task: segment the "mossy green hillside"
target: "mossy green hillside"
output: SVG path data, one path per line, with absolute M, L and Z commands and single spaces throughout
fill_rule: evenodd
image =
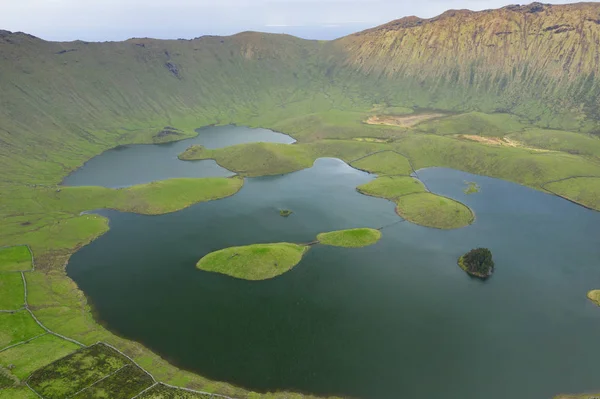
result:
M 0 352 L 0 366 L 7 368 L 12 365 L 10 369 L 11 373 L 21 380 L 25 379 L 34 371 L 79 349 L 79 346 L 63 339 L 49 334 L 45 334 L 25 344 L 14 347 L 4 351 Z
M 353 162 L 350 165 L 356 168 L 362 170 L 382 176 L 383 175 L 410 175 L 413 171 L 409 160 L 404 156 L 396 152 L 390 150 L 386 150 L 368 156 Z
M 400 197 L 396 200 L 397 206 L 397 213 L 406 220 L 419 225 L 441 229 L 453 229 L 467 226 L 474 221 L 474 215 L 470 208 L 459 202 L 449 198 L 426 192 L 407 195 Z
M 532 128 L 520 132 L 508 135 L 509 138 L 515 140 L 528 146 L 549 150 L 566 152 L 572 154 L 588 156 L 600 158 L 600 140 L 597 136 L 585 134 L 556 130 Z
M 0 350 L 10 346 L 30 339 L 45 333 L 45 331 L 38 325 L 27 311 L 23 309 L 14 313 L 0 313 Z
M 418 125 L 416 130 L 439 135 L 454 135 L 458 134 L 491 136 L 502 137 L 510 133 L 521 131 L 527 124 L 522 123 L 518 117 L 514 115 L 501 113 L 495 114 L 488 114 L 480 112 L 470 112 L 437 119 Z
M 354 228 L 356 229 L 351 229 L 328 232 L 318 234 L 317 239 L 320 244 L 331 246 L 354 248 L 363 247 L 372 245 L 379 241 L 381 237 L 381 231 L 370 228 Z
M 590 208 L 598 210 L 598 204 L 600 204 L 600 177 L 576 177 L 546 184 L 542 187 L 547 190 L 555 194 Z
M 370 182 L 357 187 L 357 189 L 361 194 L 393 200 L 404 195 L 425 192 L 427 191 L 425 187 L 421 181 L 412 177 L 406 176 L 387 176 L 383 177 L 380 177 Z
M 19 273 L 0 273 L 0 291 L 3 295 L 0 295 L 0 310 L 14 310 L 22 308 L 24 305 L 24 287 L 21 274 Z
M 238 247 L 231 247 L 210 253 L 203 257 L 197 264 L 198 268 L 205 271 L 221 273 L 237 278 L 249 280 L 264 280 L 276 277 L 290 270 L 300 262 L 304 254 L 309 248 L 308 246 L 289 243 L 276 243 L 272 244 L 256 244 Z
M 129 360 L 114 350 L 102 344 L 98 344 L 82 349 L 34 372 L 29 379 L 30 386 L 43 397 L 50 399 L 56 399 L 70 397 L 84 389 L 110 375 L 126 366 L 132 364 Z
M 0 272 L 26 271 L 32 269 L 32 257 L 28 247 L 24 245 L 0 248 Z

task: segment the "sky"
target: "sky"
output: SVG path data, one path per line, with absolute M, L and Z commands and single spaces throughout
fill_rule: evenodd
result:
M 0 0 L 0 29 L 26 32 L 47 40 L 62 41 L 80 40 L 93 41 L 108 41 L 123 40 L 133 37 L 148 37 L 164 39 L 192 38 L 204 35 L 227 35 L 249 30 L 278 33 L 286 33 L 309 39 L 332 39 L 375 26 L 406 16 L 414 15 L 424 18 L 433 17 L 449 9 L 464 9 L 479 10 L 501 7 L 510 3 L 506 0 Z M 572 0 L 554 1 L 544 0 L 544 3 L 562 3 L 577 2 Z

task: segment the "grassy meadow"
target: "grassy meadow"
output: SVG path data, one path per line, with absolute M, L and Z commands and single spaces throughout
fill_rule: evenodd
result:
M 320 244 L 331 246 L 351 248 L 357 248 L 372 245 L 379 241 L 381 237 L 381 231 L 370 228 L 357 228 L 353 229 L 343 230 L 321 233 L 316 236 Z
M 215 272 L 225 274 L 237 278 L 254 281 L 259 280 L 264 280 L 276 277 L 290 270 L 300 262 L 304 254 L 309 248 L 308 246 L 289 243 L 276 243 L 272 244 L 255 244 L 239 247 L 232 247 L 213 252 L 208 254 L 198 261 L 197 268 L 204 271 Z

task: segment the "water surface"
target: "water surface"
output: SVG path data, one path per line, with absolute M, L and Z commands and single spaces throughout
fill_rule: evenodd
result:
M 191 145 L 198 144 L 210 149 L 225 147 L 230 145 L 253 142 L 272 142 L 289 144 L 296 141 L 289 136 L 264 129 L 254 129 L 231 125 L 225 126 L 198 128 L 198 135 L 193 138 L 180 141 L 153 145 L 125 145 L 107 151 L 91 159 L 82 167 L 72 173 L 64 179 L 63 184 L 71 186 L 93 185 L 115 188 L 178 177 L 222 177 L 233 176 L 232 172 L 219 166 L 212 160 L 188 161 L 180 161 L 177 157 Z
M 561 199 L 513 183 L 442 168 L 419 170 L 419 176 L 433 191 L 462 201 L 475 211 L 477 219 L 472 226 L 447 232 L 400 221 L 391 202 L 358 194 L 354 188 L 374 178 L 335 159 L 319 159 L 312 168 L 282 176 L 246 179 L 243 189 L 233 197 L 192 206 L 175 214 L 146 216 L 109 211 L 99 212 L 110 218 L 111 231 L 74 254 L 66 270 L 88 296 L 101 318 L 113 332 L 141 342 L 177 365 L 217 380 L 224 380 L 259 391 L 284 389 L 367 398 L 457 398 L 468 399 L 549 398 L 558 393 L 588 391 L 600 388 L 595 366 L 600 358 L 600 310 L 585 298 L 587 290 L 600 286 L 600 215 Z M 353 227 L 384 227 L 382 241 L 360 250 L 315 246 L 291 272 L 267 281 L 251 282 L 197 270 L 194 263 L 209 252 L 230 246 L 262 242 L 309 242 L 320 232 Z M 457 257 L 478 245 L 492 249 L 498 271 L 486 282 L 468 277 L 456 264 Z M 91 163 L 81 170 L 80 183 L 100 175 L 109 186 L 116 177 L 111 171 L 91 170 Z M 158 170 L 169 161 L 170 147 L 158 146 L 152 162 Z M 464 195 L 465 181 L 477 182 L 482 192 Z M 280 207 L 295 211 L 288 219 L 278 216 Z M 146 171 L 140 171 L 143 180 L 152 176 Z M 136 170 L 127 178 L 135 180 Z

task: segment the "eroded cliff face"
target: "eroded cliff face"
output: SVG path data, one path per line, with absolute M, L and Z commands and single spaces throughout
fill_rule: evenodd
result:
M 344 58 L 343 64 L 369 75 L 377 75 L 396 81 L 406 80 L 418 82 L 430 91 L 448 84 L 465 88 L 475 88 L 506 98 L 512 96 L 518 102 L 517 93 L 529 93 L 533 96 L 574 108 L 580 108 L 591 114 L 597 112 L 598 85 L 597 80 L 600 69 L 600 3 L 585 3 L 566 5 L 550 5 L 535 3 L 525 6 L 508 6 L 500 9 L 475 12 L 464 10 L 452 10 L 432 19 L 409 17 L 339 39 L 332 44 Z

